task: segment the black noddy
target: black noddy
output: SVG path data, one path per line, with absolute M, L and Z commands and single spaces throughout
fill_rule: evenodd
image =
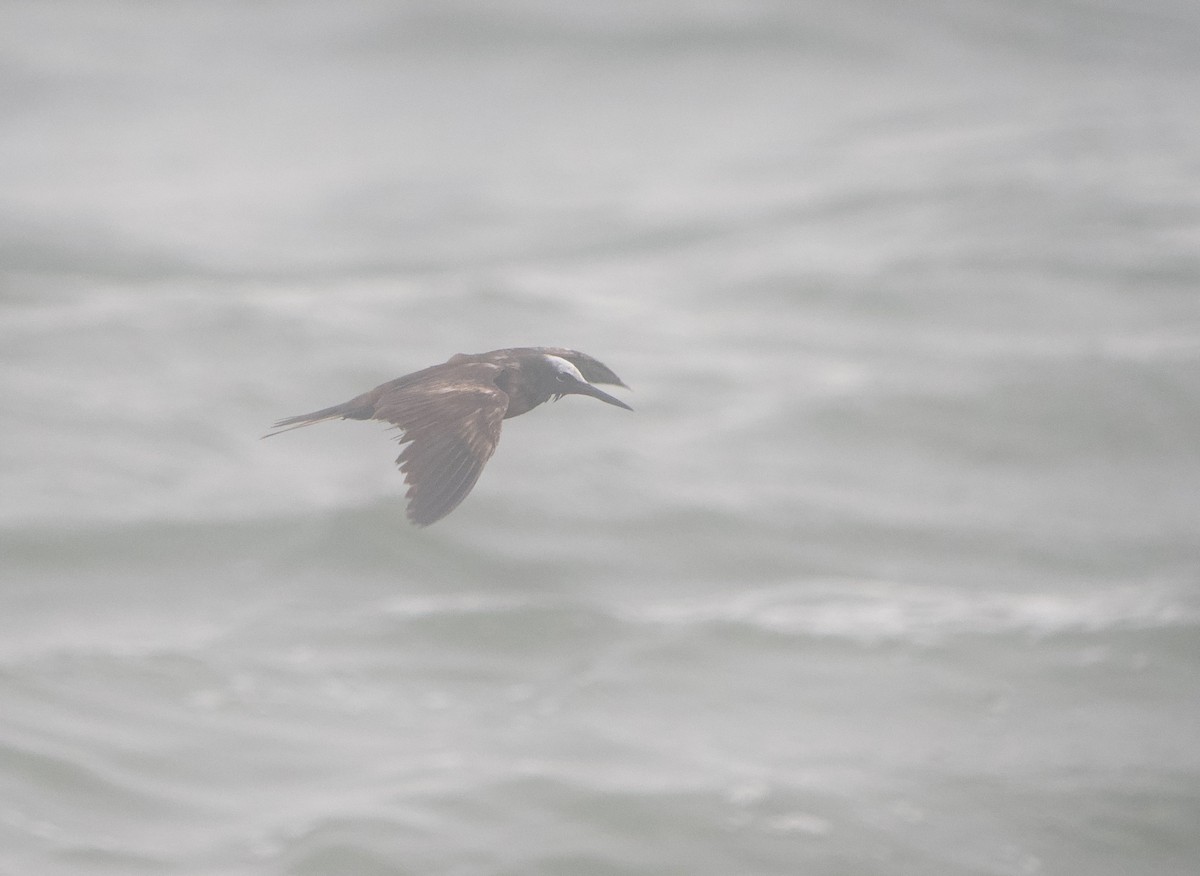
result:
M 563 348 L 537 347 L 501 349 L 478 354 L 456 354 L 446 362 L 391 380 L 342 404 L 278 421 L 265 437 L 335 418 L 385 421 L 402 431 L 399 441 L 407 445 L 396 460 L 407 482 L 407 517 L 415 524 L 426 527 L 447 515 L 468 495 L 498 445 L 502 420 L 526 413 L 546 401 L 573 394 L 586 395 L 632 411 L 632 407 L 592 385 L 598 383 L 627 387 L 610 368 L 587 354 Z

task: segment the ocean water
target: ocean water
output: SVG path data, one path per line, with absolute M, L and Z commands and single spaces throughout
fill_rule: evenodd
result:
M 137 3 L 11 0 L 0 7 L 0 846 L 0 874 L 520 874 L 1162 876 L 1200 870 L 1200 6 L 1183 0 L 1044 2 L 560 2 Z M 576 397 L 506 422 L 500 446 L 471 497 L 428 530 L 407 525 L 391 436 L 380 424 L 331 423 L 259 441 L 273 420 L 342 401 L 385 380 L 463 353 L 523 344 L 573 346 L 604 360 L 631 386 L 632 414 Z

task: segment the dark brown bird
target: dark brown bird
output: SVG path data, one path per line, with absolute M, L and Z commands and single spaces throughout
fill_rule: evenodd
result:
M 626 386 L 612 370 L 594 358 L 578 351 L 558 348 L 506 348 L 478 354 L 457 354 L 444 363 L 389 381 L 345 403 L 306 414 L 280 420 L 265 437 L 330 419 L 381 420 L 401 430 L 400 442 L 407 445 L 396 460 L 407 482 L 407 517 L 418 526 L 430 525 L 450 513 L 470 492 L 499 442 L 502 420 L 523 414 L 544 402 L 571 394 L 587 395 L 632 411 L 627 404 L 591 385 L 596 383 Z

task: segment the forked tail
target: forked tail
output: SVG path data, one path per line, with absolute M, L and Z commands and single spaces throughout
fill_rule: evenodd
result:
M 288 431 L 328 420 L 341 418 L 366 419 L 373 413 L 373 409 L 364 409 L 357 399 L 350 402 L 305 414 L 282 419 L 273 424 L 272 430 L 260 437 L 267 438 Z

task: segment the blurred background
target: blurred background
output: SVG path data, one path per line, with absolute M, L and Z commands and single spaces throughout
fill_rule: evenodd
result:
M 0 12 L 0 874 L 25 874 L 952 874 L 1132 876 L 1191 872 L 1200 860 L 1200 448 L 1200 6 L 1189 0 L 522 2 L 174 2 L 6 0 Z M 260 442 L 273 420 L 329 405 L 455 354 L 515 345 L 572 346 L 602 359 L 630 385 L 634 414 L 575 398 L 507 422 L 499 449 L 468 501 L 432 529 L 408 526 L 392 436 L 381 424 L 329 423 Z

